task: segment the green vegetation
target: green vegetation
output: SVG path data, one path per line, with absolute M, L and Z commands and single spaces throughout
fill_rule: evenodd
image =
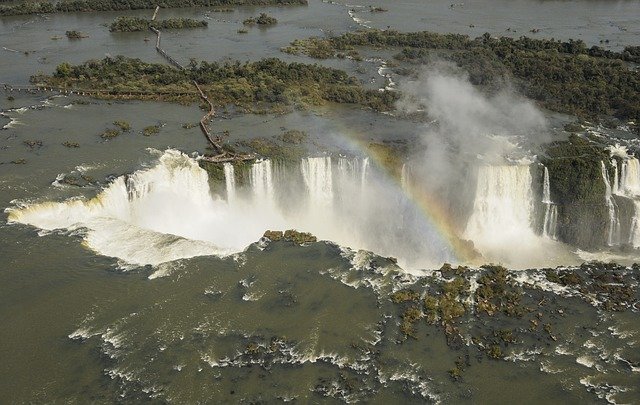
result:
M 510 282 L 507 269 L 501 266 L 482 266 L 485 272 L 477 281 L 479 285 L 474 294 L 477 304 L 477 312 L 491 316 L 500 312 L 510 317 L 521 317 L 525 314 L 526 310 L 521 304 L 522 294 L 522 289 L 515 286 L 514 283 Z
M 553 201 L 558 204 L 558 237 L 563 241 L 584 248 L 593 248 L 604 245 L 607 239 L 608 221 L 608 209 L 605 204 L 605 185 L 602 179 L 602 163 L 607 170 L 611 170 L 609 155 L 605 148 L 572 133 L 567 141 L 557 141 L 545 146 L 545 155 L 540 159 L 542 164 L 548 169 Z
M 197 20 L 186 18 L 173 18 L 162 20 L 153 20 L 134 17 L 124 17 L 119 17 L 112 22 L 109 28 L 110 32 L 122 32 L 145 31 L 152 27 L 159 30 L 185 29 L 207 27 L 208 25 L 207 21 L 203 20 Z
M 300 144 L 306 140 L 308 136 L 306 132 L 297 130 L 288 130 L 281 135 L 280 138 L 283 142 L 293 144 Z
M 102 138 L 106 140 L 115 138 L 116 137 L 120 135 L 120 131 L 116 129 L 107 129 L 100 135 L 101 137 Z
M 282 231 L 274 231 L 268 230 L 264 233 L 263 237 L 271 240 L 272 241 L 278 241 L 282 240 L 284 236 Z
M 251 110 L 256 110 L 256 103 L 266 103 L 271 106 L 298 104 L 305 106 L 322 104 L 328 101 L 340 103 L 354 103 L 380 111 L 392 110 L 398 97 L 395 92 L 382 92 L 366 89 L 354 78 L 340 70 L 314 65 L 298 63 L 287 63 L 274 58 L 253 62 L 228 62 L 221 64 L 214 62 L 193 62 L 183 71 L 168 65 L 144 62 L 119 56 L 114 58 L 106 58 L 100 61 L 93 60 L 74 66 L 67 63 L 59 64 L 53 76 L 37 75 L 30 78 L 33 84 L 67 88 L 79 90 L 86 89 L 109 91 L 105 98 L 125 97 L 129 98 L 192 102 L 199 98 L 193 86 L 193 79 L 198 82 L 214 104 L 221 106 L 232 104 Z
M 256 25 L 254 24 L 265 26 L 273 25 L 277 24 L 277 19 L 265 13 L 261 13 L 258 17 L 252 17 L 244 20 L 243 23 L 245 25 Z
M 158 134 L 160 130 L 160 126 L 156 125 L 153 125 L 143 128 L 142 133 L 145 136 L 149 136 L 156 135 Z
M 302 245 L 317 242 L 317 238 L 311 234 L 304 232 L 300 232 L 296 230 L 291 229 L 283 232 L 281 231 L 273 231 L 269 230 L 265 231 L 263 237 L 275 242 L 283 240 L 286 241 L 291 242 L 297 245 Z
M 412 306 L 407 308 L 401 316 L 402 320 L 400 326 L 400 330 L 405 336 L 410 337 L 417 339 L 416 329 L 414 325 L 417 321 L 423 317 L 421 310 L 416 306 Z
M 78 148 L 80 146 L 79 143 L 75 142 L 67 141 L 65 141 L 61 144 L 64 146 L 68 148 Z
M 553 345 L 568 337 L 563 333 L 573 330 L 565 316 L 573 300 L 578 299 L 606 311 L 633 311 L 640 298 L 637 281 L 639 265 L 634 265 L 631 269 L 614 264 L 588 263 L 576 268 L 547 269 L 545 273 L 548 280 L 566 286 L 573 294 L 569 300 L 527 282 L 518 281 L 522 271 L 512 272 L 499 265 L 486 265 L 476 269 L 443 265 L 439 272 L 407 285 L 401 290 L 387 293 L 395 312 L 398 329 L 398 343 L 412 344 L 408 337 L 419 340 L 424 336 L 432 336 L 435 329 L 444 336 L 449 349 L 460 352 L 454 364 L 446 373 L 454 380 L 460 380 L 475 357 L 479 363 L 484 359 L 499 360 L 539 349 L 545 345 L 553 352 Z M 596 308 L 591 308 L 591 317 L 598 313 Z
M 418 301 L 420 298 L 420 294 L 413 290 L 401 290 L 394 293 L 390 296 L 391 300 L 395 303 L 399 303 L 413 301 Z
M 308 0 L 164 0 L 160 3 L 150 0 L 112 0 L 108 1 L 96 0 L 64 0 L 54 3 L 46 1 L 29 1 L 11 5 L 0 5 L 0 17 L 4 16 L 34 14 L 41 14 L 65 12 L 125 11 L 126 10 L 149 9 L 153 9 L 159 4 L 164 8 L 205 7 L 213 7 L 243 5 L 254 5 L 258 6 L 267 5 L 306 5 Z
M 398 47 L 404 49 L 395 57 L 402 61 L 423 63 L 434 58 L 449 60 L 468 71 L 472 83 L 478 85 L 489 85 L 507 79 L 513 79 L 525 95 L 539 102 L 547 109 L 583 116 L 615 116 L 621 119 L 636 120 L 640 117 L 640 77 L 627 63 L 640 63 L 640 46 L 628 46 L 621 52 L 612 52 L 597 46 L 586 47 L 584 42 L 571 40 L 566 42 L 522 37 L 518 39 L 506 38 L 493 38 L 488 34 L 472 39 L 465 35 L 425 32 L 403 33 L 389 30 L 385 31 L 366 30 L 329 38 L 312 38 L 294 41 L 284 52 L 305 54 L 315 58 L 344 57 L 357 55 L 356 46 L 369 46 L 380 48 Z
M 131 130 L 131 126 L 129 122 L 121 120 L 116 120 L 118 121 L 114 121 L 113 124 L 114 125 L 120 128 L 120 130 L 124 132 L 128 132 Z
M 291 145 L 283 145 L 268 138 L 261 137 L 259 138 L 254 138 L 248 141 L 244 141 L 239 143 L 240 146 L 244 147 L 260 156 L 268 157 L 271 159 L 286 163 L 293 164 L 297 163 L 306 153 L 306 149 L 302 147 L 298 147 Z
M 300 245 L 317 242 L 317 238 L 311 234 L 306 232 L 301 232 L 291 229 L 284 232 L 284 240 L 292 242 L 295 244 Z
M 81 39 L 86 37 L 86 35 L 85 35 L 80 32 L 75 30 L 70 30 L 72 31 L 66 31 L 65 34 L 68 39 Z

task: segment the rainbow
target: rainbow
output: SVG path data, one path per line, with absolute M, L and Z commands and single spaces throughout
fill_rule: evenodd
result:
M 423 218 L 430 229 L 434 230 L 451 254 L 450 261 L 454 264 L 479 264 L 482 256 L 474 247 L 472 242 L 460 238 L 459 234 L 449 210 L 441 201 L 421 187 L 411 182 L 402 185 L 401 173 L 403 162 L 393 158 L 383 151 L 371 146 L 376 144 L 366 141 L 362 135 L 350 130 L 345 129 L 339 133 L 344 136 L 341 140 L 346 140 L 351 148 L 368 157 L 370 163 L 384 176 L 386 180 L 396 188 L 399 193 L 403 194 L 412 205 L 421 213 Z

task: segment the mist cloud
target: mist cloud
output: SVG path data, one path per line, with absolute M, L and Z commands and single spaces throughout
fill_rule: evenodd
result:
M 423 147 L 414 159 L 423 178 L 437 188 L 450 181 L 453 176 L 464 175 L 461 170 L 467 171 L 472 166 L 484 163 L 501 163 L 527 155 L 538 145 L 549 140 L 548 124 L 542 112 L 530 101 L 518 96 L 509 86 L 492 95 L 485 94 L 471 84 L 466 73 L 449 63 L 437 62 L 426 66 L 416 80 L 400 84 L 403 98 L 398 104 L 399 109 L 407 113 L 425 111 L 432 123 L 425 125 L 420 138 Z

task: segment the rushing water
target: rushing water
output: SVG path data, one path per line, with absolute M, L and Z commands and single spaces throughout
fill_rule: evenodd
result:
M 224 180 L 214 185 L 188 152 L 205 149 L 205 141 L 197 128 L 182 129 L 184 123 L 197 123 L 201 115 L 197 107 L 137 102 L 75 102 L 77 98 L 13 93 L 14 102 L 0 96 L 0 206 L 8 209 L 0 227 L 0 358 L 0 397 L 6 403 L 95 402 L 194 402 L 363 401 L 385 403 L 470 403 L 503 401 L 585 403 L 601 402 L 635 403 L 640 396 L 638 308 L 620 312 L 604 312 L 599 303 L 603 296 L 548 282 L 542 269 L 512 272 L 530 305 L 551 302 L 543 314 L 555 337 L 525 336 L 520 344 L 508 347 L 503 360 L 487 360 L 470 341 L 480 332 L 489 333 L 486 319 L 465 318 L 460 327 L 466 343 L 456 350 L 448 346 L 441 327 L 418 323 L 416 340 L 402 338 L 398 328 L 400 315 L 388 295 L 408 285 L 418 289 L 442 279 L 433 269 L 456 258 L 410 190 L 422 181 L 409 163 L 402 166 L 397 181 L 352 144 L 379 140 L 413 141 L 422 124 L 346 107 L 326 109 L 317 114 L 296 112 L 283 116 L 245 116 L 230 114 L 214 123 L 216 130 L 230 130 L 230 143 L 262 135 L 275 138 L 286 129 L 306 129 L 313 154 L 288 167 L 266 159 L 244 169 L 224 164 Z M 637 36 L 638 1 L 542 2 L 521 1 L 500 7 L 485 1 L 464 5 L 381 2 L 387 13 L 370 13 L 363 7 L 311 1 L 308 7 L 266 9 L 280 21 L 276 27 L 237 35 L 243 19 L 265 10 L 239 7 L 232 13 L 214 13 L 204 9 L 163 10 L 163 18 L 178 16 L 209 19 L 208 29 L 163 34 L 163 45 L 185 63 L 190 57 L 256 59 L 276 54 L 287 60 L 310 60 L 278 52 L 294 38 L 355 29 L 367 20 L 371 26 L 479 34 L 486 31 L 519 36 L 545 16 L 539 37 L 584 38 L 590 45 L 607 38 L 616 50 Z M 531 165 L 483 165 L 470 184 L 471 208 L 458 231 L 473 240 L 486 259 L 525 268 L 577 263 L 577 256 L 552 238 L 554 204 L 547 175 L 538 194 Z M 20 84 L 39 71 L 51 72 L 56 64 L 120 54 L 162 63 L 146 33 L 110 34 L 103 25 L 122 13 L 48 15 L 0 18 L 0 59 L 0 80 Z M 640 180 L 638 160 L 627 156 L 617 167 L 607 200 L 632 199 L 636 213 L 628 241 L 640 246 L 638 221 Z M 329 59 L 320 63 L 341 67 L 379 88 L 385 85 L 376 63 Z M 325 241 L 299 246 L 260 239 L 266 229 L 310 231 Z M 106 142 L 97 136 L 116 120 L 129 120 L 134 130 Z M 461 381 L 453 381 L 448 373 L 460 357 L 470 364 Z M 51 38 L 73 28 L 90 36 L 77 42 Z M 527 331 L 531 320 L 525 316 L 519 324 L 507 319 L 504 327 Z M 162 126 L 157 137 L 144 137 L 138 132 L 147 125 Z M 536 207 L 546 213 L 541 236 L 535 224 Z M 471 289 L 478 288 L 482 270 L 467 273 Z M 64 182 L 68 176 L 82 180 L 79 187 Z M 29 147 L 23 142 L 40 139 L 42 146 Z M 79 148 L 64 148 L 63 141 L 78 142 Z M 126 13 L 146 17 L 149 11 Z M 23 158 L 27 164 L 10 164 Z
M 551 199 L 549 174 L 548 169 L 544 166 L 543 191 L 543 197 L 542 202 L 545 207 L 545 212 L 543 226 L 543 235 L 552 239 L 556 239 L 557 223 L 557 206 L 553 203 Z

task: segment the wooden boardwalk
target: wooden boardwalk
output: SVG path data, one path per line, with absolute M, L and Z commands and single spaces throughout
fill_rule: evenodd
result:
M 210 131 L 208 125 L 215 115 L 215 109 L 213 105 L 201 88 L 197 81 L 193 80 L 193 83 L 201 99 L 207 103 L 209 107 L 209 111 L 203 116 L 199 122 L 200 128 L 214 150 L 216 154 L 215 156 L 206 156 L 201 159 L 217 163 L 237 161 L 243 161 L 254 160 L 257 156 L 254 154 L 240 154 L 228 151 L 222 146 L 223 139 L 219 136 L 213 137 Z M 150 30 L 156 34 L 156 51 L 166 59 L 173 66 L 181 70 L 185 70 L 185 67 L 167 53 L 161 46 L 161 31 L 151 26 Z M 160 7 L 157 5 L 151 20 L 155 21 Z
M 6 83 L 0 83 L 0 88 L 6 92 L 26 93 L 30 94 L 45 93 L 55 93 L 69 95 L 91 96 L 101 98 L 117 97 L 119 100 L 128 97 L 134 99 L 143 97 L 184 96 L 192 97 L 198 96 L 209 105 L 209 110 L 201 119 L 199 123 L 200 128 L 215 152 L 216 156 L 206 156 L 201 159 L 216 163 L 253 160 L 258 157 L 254 154 L 241 154 L 228 151 L 222 146 L 223 140 L 220 136 L 212 136 L 208 126 L 215 115 L 215 108 L 198 83 L 194 80 L 195 91 L 166 91 L 162 92 L 154 91 L 140 91 L 97 89 L 82 89 L 50 86 L 18 85 Z M 153 27 L 149 28 L 157 36 L 155 50 L 173 66 L 184 71 L 185 67 L 167 53 L 161 46 L 161 32 Z M 160 7 L 157 5 L 151 21 L 155 20 Z

